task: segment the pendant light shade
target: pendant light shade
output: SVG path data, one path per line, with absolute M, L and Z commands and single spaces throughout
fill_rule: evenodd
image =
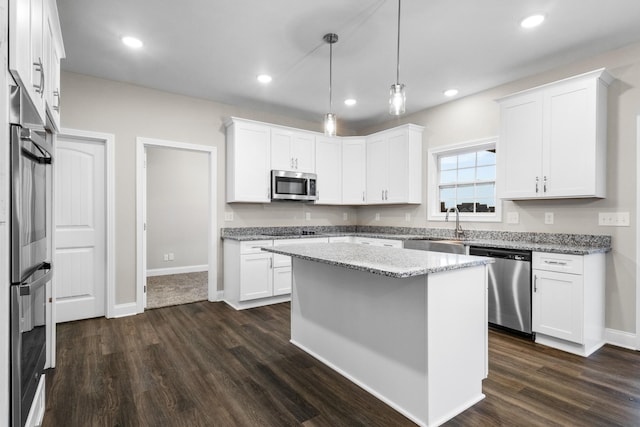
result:
M 324 118 L 324 132 L 326 136 L 330 136 L 331 137 L 336 136 L 336 115 L 332 113 L 327 113 Z
M 338 41 L 338 35 L 333 33 L 328 33 L 323 36 L 323 40 L 330 45 L 330 50 L 329 75 L 329 112 L 325 115 L 324 120 L 324 131 L 325 135 L 331 137 L 336 136 L 337 122 L 336 115 L 332 111 L 332 45 Z
M 389 103 L 389 114 L 398 116 L 405 113 L 406 96 L 405 85 L 399 82 L 399 74 L 400 64 L 399 60 L 400 56 L 400 27 L 401 5 L 401 0 L 398 0 L 398 18 L 397 49 L 396 84 L 391 85 Z

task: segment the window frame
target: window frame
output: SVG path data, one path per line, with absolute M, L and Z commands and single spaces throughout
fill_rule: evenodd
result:
M 499 197 L 500 191 L 500 178 L 501 178 L 499 166 L 500 159 L 499 140 L 497 136 L 492 137 L 469 141 L 433 148 L 428 151 L 427 199 L 428 203 L 427 213 L 429 221 L 445 221 L 446 213 L 440 211 L 439 198 L 438 167 L 438 158 L 445 155 L 455 155 L 470 152 L 491 149 L 496 149 L 496 173 L 495 186 L 496 196 L 495 212 L 477 213 L 461 212 L 459 215 L 460 221 L 469 222 L 502 222 L 502 201 Z

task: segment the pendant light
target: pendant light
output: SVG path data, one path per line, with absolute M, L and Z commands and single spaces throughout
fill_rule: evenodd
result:
M 324 41 L 329 44 L 330 48 L 329 78 L 329 113 L 326 114 L 324 118 L 324 131 L 325 135 L 331 137 L 336 136 L 336 129 L 337 125 L 336 120 L 336 115 L 332 111 L 332 45 L 338 41 L 338 35 L 333 33 L 328 33 L 323 36 Z
M 398 25 L 397 48 L 397 69 L 396 84 L 391 85 L 389 103 L 389 114 L 398 116 L 405 113 L 406 96 L 404 84 L 399 83 L 399 72 L 400 66 L 399 62 L 400 54 L 400 27 L 401 5 L 401 0 L 398 0 Z

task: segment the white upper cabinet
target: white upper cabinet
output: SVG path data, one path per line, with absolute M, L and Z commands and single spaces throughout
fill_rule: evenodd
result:
M 45 74 L 43 59 L 43 37 L 44 5 L 43 0 L 10 0 L 9 7 L 9 68 L 15 80 L 33 102 L 38 114 L 43 122 L 45 121 L 44 104 Z
M 603 69 L 595 71 L 515 94 L 499 100 L 501 113 L 500 133 L 501 183 L 502 187 L 501 198 L 508 199 L 606 197 L 606 154 L 607 88 L 613 78 Z
M 273 127 L 271 131 L 271 169 L 311 173 L 315 173 L 315 134 L 283 128 Z
M 265 203 L 270 202 L 270 143 L 271 127 L 257 122 L 233 118 L 227 123 L 226 138 L 226 166 L 227 170 L 226 189 L 226 202 L 246 202 Z
M 45 83 L 44 94 L 46 113 L 56 131 L 60 131 L 60 101 L 61 97 L 60 78 L 60 65 L 61 59 L 65 57 L 65 53 L 62 38 L 58 14 L 54 0 L 45 0 L 43 31 L 43 59 L 45 71 Z
M 342 143 L 341 138 L 337 137 L 330 138 L 323 136 L 317 136 L 315 142 L 316 158 L 316 171 L 318 182 L 318 198 L 315 204 L 342 204 L 342 184 L 343 180 L 342 173 Z
M 366 138 L 346 137 L 342 139 L 342 203 L 348 205 L 360 205 L 366 202 Z
M 414 125 L 406 125 L 374 134 L 367 138 L 366 147 L 366 204 L 378 204 L 421 203 L 422 195 L 422 127 Z

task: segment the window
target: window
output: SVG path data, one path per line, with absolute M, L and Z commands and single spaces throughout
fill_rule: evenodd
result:
M 484 140 L 468 142 L 438 149 L 431 150 L 429 157 L 429 220 L 443 220 L 448 209 L 457 208 L 460 213 L 460 217 L 473 221 L 501 221 L 500 201 L 497 197 L 496 185 L 497 177 L 496 137 Z

